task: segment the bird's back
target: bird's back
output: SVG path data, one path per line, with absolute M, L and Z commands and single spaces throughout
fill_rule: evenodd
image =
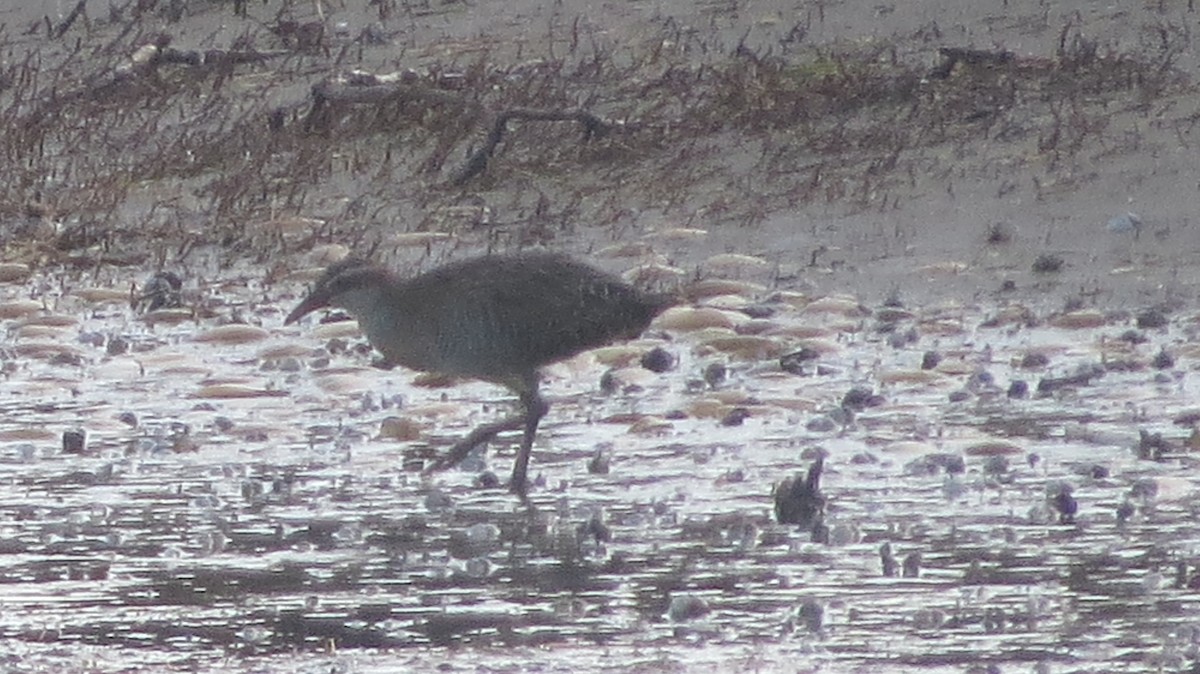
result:
M 644 293 L 617 278 L 563 255 L 548 253 L 528 253 L 477 258 L 449 264 L 396 285 L 397 306 L 404 307 L 393 320 L 408 323 L 404 332 L 420 331 L 409 339 L 413 347 L 424 344 L 425 362 L 416 368 L 497 381 L 529 376 L 542 366 L 620 339 L 636 338 L 653 318 L 671 303 L 668 297 Z M 404 357 L 395 360 L 414 368 Z

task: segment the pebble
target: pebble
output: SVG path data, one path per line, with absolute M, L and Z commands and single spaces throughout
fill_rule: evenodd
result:
M 1128 212 L 1109 219 L 1106 224 L 1108 231 L 1116 233 L 1138 232 L 1143 224 L 1140 216 L 1132 212 Z
M 235 399 L 277 397 L 284 397 L 288 396 L 288 391 L 261 388 L 243 384 L 223 383 L 202 386 L 191 397 L 202 399 Z
M 724 353 L 733 357 L 749 360 L 761 360 L 778 358 L 783 350 L 783 344 L 771 338 L 745 335 L 736 335 L 728 336 L 718 335 L 709 337 L 700 342 L 700 346 L 716 352 Z
M 416 440 L 420 438 L 422 431 L 421 425 L 409 418 L 392 416 L 386 418 L 380 422 L 379 438 L 406 442 Z
M 1105 316 L 1101 311 L 1092 309 L 1082 309 L 1061 314 L 1051 318 L 1048 323 L 1055 327 L 1074 330 L 1098 328 L 1106 324 L 1107 320 Z
M 673 622 L 681 623 L 690 621 L 708 614 L 711 610 L 707 602 L 702 598 L 692 595 L 676 595 L 671 598 L 667 614 L 668 618 Z
M 870 312 L 853 298 L 839 297 L 825 297 L 808 303 L 803 310 L 804 315 L 829 314 L 847 317 L 858 318 L 866 316 Z
M 762 271 L 770 267 L 770 263 L 760 257 L 736 253 L 715 254 L 704 261 L 703 266 L 710 271 L 733 273 Z
M 1138 329 L 1145 330 L 1150 330 L 1164 328 L 1169 325 L 1169 320 L 1166 314 L 1160 309 L 1149 309 L 1139 313 L 1136 318 L 1136 325 Z
M 726 381 L 728 374 L 728 370 L 725 364 L 721 362 L 714 362 L 707 365 L 704 370 L 703 379 L 710 387 L 715 388 Z
M 28 264 L 9 262 L 0 263 L 0 283 L 13 283 L 22 282 L 29 278 L 31 274 L 31 269 Z
M 196 341 L 204 343 L 227 344 L 244 344 L 262 340 L 271 335 L 268 331 L 260 327 L 243 324 L 231 324 L 213 328 L 199 334 L 192 338 Z
M 5 320 L 23 318 L 39 312 L 44 308 L 43 303 L 30 300 L 18 300 L 8 302 L 0 303 L 0 319 Z
M 647 370 L 657 373 L 662 373 L 667 372 L 675 368 L 678 359 L 671 353 L 662 347 L 655 347 L 641 357 L 640 362 L 641 366 Z
M 805 363 L 815 361 L 820 355 L 820 351 L 810 346 L 802 346 L 799 350 L 788 353 L 780 357 L 779 361 L 780 367 L 784 372 L 797 375 L 805 375 Z
M 708 307 L 671 307 L 658 316 L 651 324 L 650 329 L 655 330 L 665 330 L 675 332 L 692 332 L 708 328 L 723 328 L 731 330 L 747 319 L 733 312 L 721 309 Z
M 86 449 L 86 431 L 82 429 L 76 429 L 63 432 L 62 437 L 62 449 L 64 453 L 81 455 L 85 453 Z

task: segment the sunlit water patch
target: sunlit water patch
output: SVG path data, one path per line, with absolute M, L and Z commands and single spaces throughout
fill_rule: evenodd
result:
M 687 671 L 916 669 L 959 672 L 974 666 L 1141 671 L 1182 668 L 1195 661 L 1199 539 L 1195 517 L 1193 343 L 1188 316 L 1134 336 L 1131 318 L 1088 313 L 1033 324 L 1036 311 L 980 307 L 866 309 L 850 298 L 774 297 L 760 285 L 730 282 L 728 295 L 701 311 L 674 311 L 640 341 L 547 369 L 545 392 L 552 405 L 534 447 L 532 509 L 498 487 L 510 472 L 515 440 L 506 438 L 452 470 L 423 476 L 424 465 L 476 425 L 508 414 L 513 401 L 491 385 L 415 386 L 412 372 L 376 370 L 352 326 L 285 328 L 263 289 L 229 283 L 208 311 L 146 317 L 115 292 L 11 299 L 6 308 L 0 431 L 0 634 L 17 668 L 121 669 L 112 652 L 148 668 L 249 671 L 269 661 L 273 671 L 389 671 L 409 667 L 518 669 L 535 657 L 544 671 Z M 828 543 L 774 518 L 774 485 L 806 470 L 818 456 L 826 457 L 821 481 Z M 643 370 L 638 359 L 658 346 L 666 372 Z

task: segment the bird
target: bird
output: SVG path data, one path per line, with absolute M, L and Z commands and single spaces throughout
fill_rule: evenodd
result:
M 479 426 L 434 462 L 430 471 L 457 465 L 476 447 L 507 431 L 524 430 L 509 488 L 524 502 L 528 499 L 527 471 L 536 430 L 550 407 L 539 392 L 541 368 L 593 348 L 639 336 L 659 313 L 679 302 L 677 294 L 647 292 L 565 254 L 546 250 L 487 255 L 451 262 L 408 279 L 356 255 L 330 265 L 309 292 L 285 319 L 285 326 L 320 308 L 340 308 L 352 316 L 387 368 L 398 365 L 413 370 L 491 382 L 505 386 L 518 396 L 519 412 L 499 421 Z

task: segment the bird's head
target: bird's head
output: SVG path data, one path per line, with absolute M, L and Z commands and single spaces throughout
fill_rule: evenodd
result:
M 293 323 L 305 315 L 321 308 L 334 307 L 345 309 L 357 318 L 370 310 L 370 306 L 378 294 L 393 280 L 389 271 L 362 258 L 351 256 L 331 265 L 316 282 L 310 292 L 285 319 L 285 325 Z

